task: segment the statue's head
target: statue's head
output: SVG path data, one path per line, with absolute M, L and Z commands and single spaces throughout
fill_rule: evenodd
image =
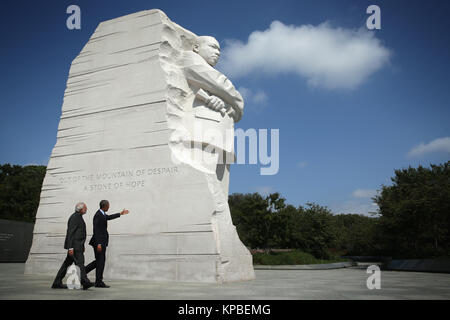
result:
M 218 42 L 214 37 L 208 36 L 199 36 L 197 42 L 193 47 L 193 51 L 200 55 L 209 65 L 214 66 L 216 65 L 219 59 L 220 55 L 220 46 Z

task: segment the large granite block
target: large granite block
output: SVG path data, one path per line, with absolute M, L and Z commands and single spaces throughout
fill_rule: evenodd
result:
M 251 254 L 241 242 L 232 223 L 227 201 L 230 163 L 211 163 L 189 156 L 193 142 L 200 142 L 200 155 L 211 155 L 203 149 L 213 142 L 193 139 L 196 125 L 214 129 L 219 133 L 232 130 L 242 115 L 243 100 L 229 80 L 204 61 L 196 46 L 205 40 L 172 22 L 160 10 L 147 10 L 100 23 L 88 42 L 72 63 L 67 82 L 55 147 L 52 152 L 43 184 L 31 250 L 26 265 L 26 274 L 38 273 L 55 274 L 66 254 L 63 246 L 68 220 L 75 204 L 81 201 L 87 204 L 88 212 L 85 216 L 89 238 L 92 231 L 92 218 L 100 200 L 107 199 L 111 204 L 110 212 L 119 211 L 125 207 L 130 210 L 130 214 L 109 224 L 110 242 L 105 272 L 105 278 L 132 279 L 148 279 L 158 281 L 185 281 L 218 282 L 254 279 Z M 226 103 L 229 113 L 220 113 L 205 101 L 199 100 L 197 94 L 200 89 Z M 235 157 L 232 148 L 218 142 L 216 151 Z M 86 264 L 93 259 L 93 249 L 86 247 Z

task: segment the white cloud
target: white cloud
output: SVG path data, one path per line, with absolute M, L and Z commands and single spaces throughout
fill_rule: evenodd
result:
M 264 108 L 267 104 L 268 100 L 268 97 L 265 92 L 259 89 L 251 89 L 244 87 L 239 87 L 238 91 L 239 91 L 244 99 L 244 101 L 245 105 L 257 111 L 259 111 Z
M 361 214 L 369 216 L 373 215 L 370 213 L 376 213 L 378 209 L 378 205 L 370 198 L 374 197 L 377 193 L 377 190 L 369 189 L 356 189 L 351 194 L 352 198 L 339 203 L 335 203 L 334 205 L 330 206 L 332 211 L 336 214 L 345 213 Z
M 423 142 L 418 145 L 414 147 L 408 152 L 408 156 L 411 157 L 420 156 L 429 153 L 437 152 L 441 152 L 450 153 L 450 137 L 441 137 L 443 138 L 438 138 L 426 144 L 423 143 Z
M 305 161 L 300 161 L 302 162 L 297 163 L 297 165 L 299 168 L 303 168 L 307 166 L 309 164 Z
M 364 189 L 358 189 L 354 191 L 353 190 L 352 197 L 357 198 L 371 198 L 375 196 L 377 192 L 376 190 Z
M 227 40 L 222 53 L 222 59 L 220 67 L 229 77 L 237 77 L 262 72 L 270 75 L 293 72 L 307 79 L 309 85 L 331 89 L 353 89 L 363 82 L 372 74 L 381 68 L 389 61 L 390 51 L 375 37 L 374 33 L 364 29 L 354 30 L 342 28 L 333 28 L 327 23 L 323 23 L 317 26 L 307 25 L 286 25 L 278 21 L 273 21 L 268 29 L 263 31 L 255 31 L 250 34 L 247 43 L 236 40 Z

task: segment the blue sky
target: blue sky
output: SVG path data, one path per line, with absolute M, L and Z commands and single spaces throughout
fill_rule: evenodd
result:
M 395 169 L 410 166 L 436 164 L 450 160 L 450 68 L 449 64 L 450 48 L 447 33 L 450 29 L 450 22 L 446 16 L 450 9 L 448 1 L 260 1 L 100 1 L 3 1 L 0 5 L 0 28 L 2 43 L 0 70 L 1 92 L 0 163 L 29 164 L 46 164 L 54 146 L 66 81 L 71 61 L 75 58 L 100 22 L 141 10 L 156 8 L 162 9 L 170 19 L 199 35 L 207 34 L 218 38 L 225 56 L 239 40 L 241 47 L 234 53 L 245 53 L 252 48 L 248 36 L 256 31 L 268 31 L 273 21 L 278 21 L 287 28 L 297 30 L 306 25 L 315 31 L 323 22 L 328 22 L 327 33 L 343 30 L 353 36 L 365 28 L 366 8 L 373 3 L 381 7 L 381 30 L 371 31 L 370 54 L 381 48 L 390 53 L 388 59 L 351 87 L 344 87 L 352 72 L 334 74 L 334 87 L 322 83 L 311 85 L 311 75 L 306 73 L 312 58 L 295 55 L 279 48 L 264 47 L 263 57 L 279 57 L 267 72 L 260 71 L 256 59 L 247 59 L 252 68 L 240 75 L 232 59 L 218 67 L 231 72 L 230 77 L 235 86 L 247 92 L 245 118 L 236 126 L 245 129 L 251 128 L 280 129 L 280 171 L 274 176 L 260 176 L 260 165 L 233 165 L 229 192 L 280 192 L 290 204 L 298 205 L 311 201 L 330 207 L 335 212 L 366 212 L 375 210 L 369 196 L 383 184 L 389 184 Z M 67 30 L 66 25 L 66 7 L 75 3 L 81 7 L 81 30 Z M 374 67 L 376 56 L 373 61 L 364 54 L 366 68 Z M 324 55 L 332 60 L 333 51 L 325 50 Z M 287 54 L 286 65 L 276 65 Z M 297 72 L 286 71 L 286 66 L 296 68 Z

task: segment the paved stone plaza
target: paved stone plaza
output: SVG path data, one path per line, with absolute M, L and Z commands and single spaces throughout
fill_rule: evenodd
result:
M 167 283 L 143 281 L 104 280 L 113 287 L 106 289 L 91 288 L 87 291 L 79 290 L 55 290 L 50 288 L 53 278 L 48 276 L 24 275 L 24 264 L 16 264 L 2 263 L 0 267 L 0 299 L 179 299 L 183 300 L 198 299 L 231 299 L 235 300 L 248 299 L 450 299 L 450 274 L 407 272 L 381 271 L 381 290 L 369 290 L 366 286 L 366 280 L 368 276 L 365 269 L 356 267 L 350 268 L 327 270 L 256 270 L 256 279 L 251 281 L 228 283 L 222 285 L 198 283 Z

